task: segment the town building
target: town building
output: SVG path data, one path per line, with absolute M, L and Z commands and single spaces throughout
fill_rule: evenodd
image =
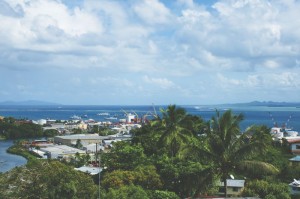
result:
M 78 149 L 64 145 L 54 145 L 52 146 L 47 146 L 49 147 L 38 149 L 43 152 L 44 152 L 48 159 L 64 159 L 68 161 L 69 160 L 72 158 L 74 158 L 76 154 L 77 154 L 81 155 L 86 154 L 86 151 Z
M 102 143 L 103 140 L 112 138 L 110 137 L 112 136 L 100 136 L 97 134 L 72 134 L 74 135 L 56 136 L 54 138 L 54 143 L 57 144 L 61 144 L 71 146 L 77 145 L 76 144 L 79 139 L 82 145 L 82 146 L 86 146 L 90 144 Z
M 227 195 L 230 196 L 239 196 L 242 192 L 244 187 L 245 181 L 246 180 L 239 180 L 231 179 L 227 179 Z M 219 195 L 224 195 L 225 191 L 224 182 L 220 182 L 219 185 Z
M 296 136 L 298 137 L 286 137 L 284 138 L 289 145 L 290 147 L 291 152 L 294 154 L 299 154 L 300 156 L 300 136 Z

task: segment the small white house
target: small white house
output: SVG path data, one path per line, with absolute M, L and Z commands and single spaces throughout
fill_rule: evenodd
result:
M 227 195 L 230 196 L 236 196 L 240 195 L 244 187 L 245 181 L 246 180 L 239 180 L 231 179 L 227 179 Z M 219 185 L 219 194 L 222 195 L 226 192 L 225 191 L 224 182 L 220 182 Z

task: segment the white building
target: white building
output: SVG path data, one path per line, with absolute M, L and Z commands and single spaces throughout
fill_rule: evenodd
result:
M 227 179 L 227 195 L 230 196 L 236 196 L 240 195 L 244 187 L 245 181 L 246 180 L 239 180 L 231 179 Z M 224 182 L 220 182 L 219 185 L 219 194 L 222 194 L 222 196 L 225 192 Z
M 70 160 L 70 158 L 75 157 L 75 156 L 77 153 L 81 155 L 87 153 L 83 150 L 82 150 L 71 147 L 64 145 L 54 145 L 49 147 L 43 148 L 41 148 L 40 151 L 42 151 L 46 154 L 49 159 L 63 159 Z
M 97 134 L 75 134 L 73 135 L 59 136 L 55 136 L 54 139 L 54 143 L 57 144 L 62 144 L 66 145 L 71 146 L 76 144 L 77 140 L 81 140 L 80 141 L 83 146 L 84 147 L 90 144 L 102 143 L 102 140 L 106 139 L 110 139 L 111 136 L 100 136 Z

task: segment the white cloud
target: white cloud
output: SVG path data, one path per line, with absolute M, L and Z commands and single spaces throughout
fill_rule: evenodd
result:
M 264 66 L 271 69 L 275 69 L 279 67 L 279 65 L 276 61 L 272 60 L 267 60 L 264 62 Z
M 0 39 L 0 72 L 10 77 L 16 71 L 31 71 L 25 74 L 30 78 L 26 81 L 19 80 L 19 85 L 29 85 L 30 79 L 36 80 L 35 87 L 38 87 L 38 73 L 50 69 L 54 71 L 50 79 L 57 83 L 55 73 L 62 74 L 75 84 L 75 79 L 79 78 L 78 89 L 84 89 L 80 86 L 114 85 L 115 94 L 122 89 L 117 86 L 119 81 L 129 94 L 133 88 L 139 88 L 142 96 L 148 96 L 152 93 L 158 94 L 162 89 L 165 95 L 176 95 L 168 91 L 177 90 L 180 98 L 199 95 L 190 93 L 197 92 L 214 94 L 213 90 L 224 89 L 228 95 L 234 95 L 242 89 L 267 93 L 270 88 L 283 89 L 297 93 L 299 89 L 299 81 L 294 74 L 299 74 L 300 34 L 300 24 L 299 19 L 300 2 L 291 0 L 266 1 L 252 0 L 219 0 L 211 6 L 211 2 L 202 6 L 202 1 L 184 0 L 171 1 L 151 0 L 116 1 L 104 0 L 95 1 L 83 0 L 81 4 L 69 6 L 68 1 L 46 0 L 0 0 Z M 211 88 L 195 89 L 194 82 L 201 82 Z M 143 81 L 146 85 L 138 85 Z M 69 76 L 70 70 L 74 75 Z M 202 100 L 206 95 L 201 95 Z
M 136 4 L 133 8 L 133 9 L 139 17 L 147 23 L 150 24 L 165 24 L 170 22 L 171 13 L 167 7 L 158 0 L 142 0 L 141 2 Z
M 143 79 L 143 81 L 149 84 L 155 85 L 158 86 L 163 89 L 167 89 L 175 87 L 175 84 L 171 81 L 166 78 L 153 78 L 146 76 L 144 76 Z

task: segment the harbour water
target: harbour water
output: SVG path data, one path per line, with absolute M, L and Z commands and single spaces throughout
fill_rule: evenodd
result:
M 13 141 L 11 140 L 0 140 L 0 172 L 3 172 L 1 173 L 8 171 L 13 168 L 17 166 L 20 166 L 26 164 L 27 160 L 24 158 L 20 156 L 12 154 L 7 153 L 6 151 L 9 147 L 13 145 Z
M 56 106 L 50 105 L 52 106 L 0 106 L 0 116 L 8 117 L 9 116 L 19 119 L 27 119 L 34 120 L 45 119 L 66 120 L 75 115 L 78 116 L 86 116 L 82 119 L 93 119 L 97 121 L 102 121 L 109 116 L 98 114 L 101 113 L 107 113 L 111 116 L 117 116 L 118 119 L 125 118 L 125 112 L 137 114 L 140 117 L 151 114 L 155 112 L 159 114 L 161 108 L 166 108 L 166 106 L 121 106 L 123 105 L 115 106 L 106 106 L 102 105 L 97 106 L 77 105 L 68 105 Z M 297 131 L 300 131 L 300 108 L 293 106 L 282 106 L 278 107 L 262 106 L 251 106 L 229 105 L 187 105 L 181 107 L 185 108 L 188 113 L 193 115 L 197 115 L 201 117 L 205 120 L 209 120 L 213 116 L 215 116 L 216 110 L 223 112 L 226 110 L 231 109 L 236 114 L 242 113 L 244 116 L 244 120 L 241 124 L 241 128 L 242 130 L 251 125 L 265 125 L 269 127 L 273 127 L 275 123 L 279 126 L 285 125 Z

